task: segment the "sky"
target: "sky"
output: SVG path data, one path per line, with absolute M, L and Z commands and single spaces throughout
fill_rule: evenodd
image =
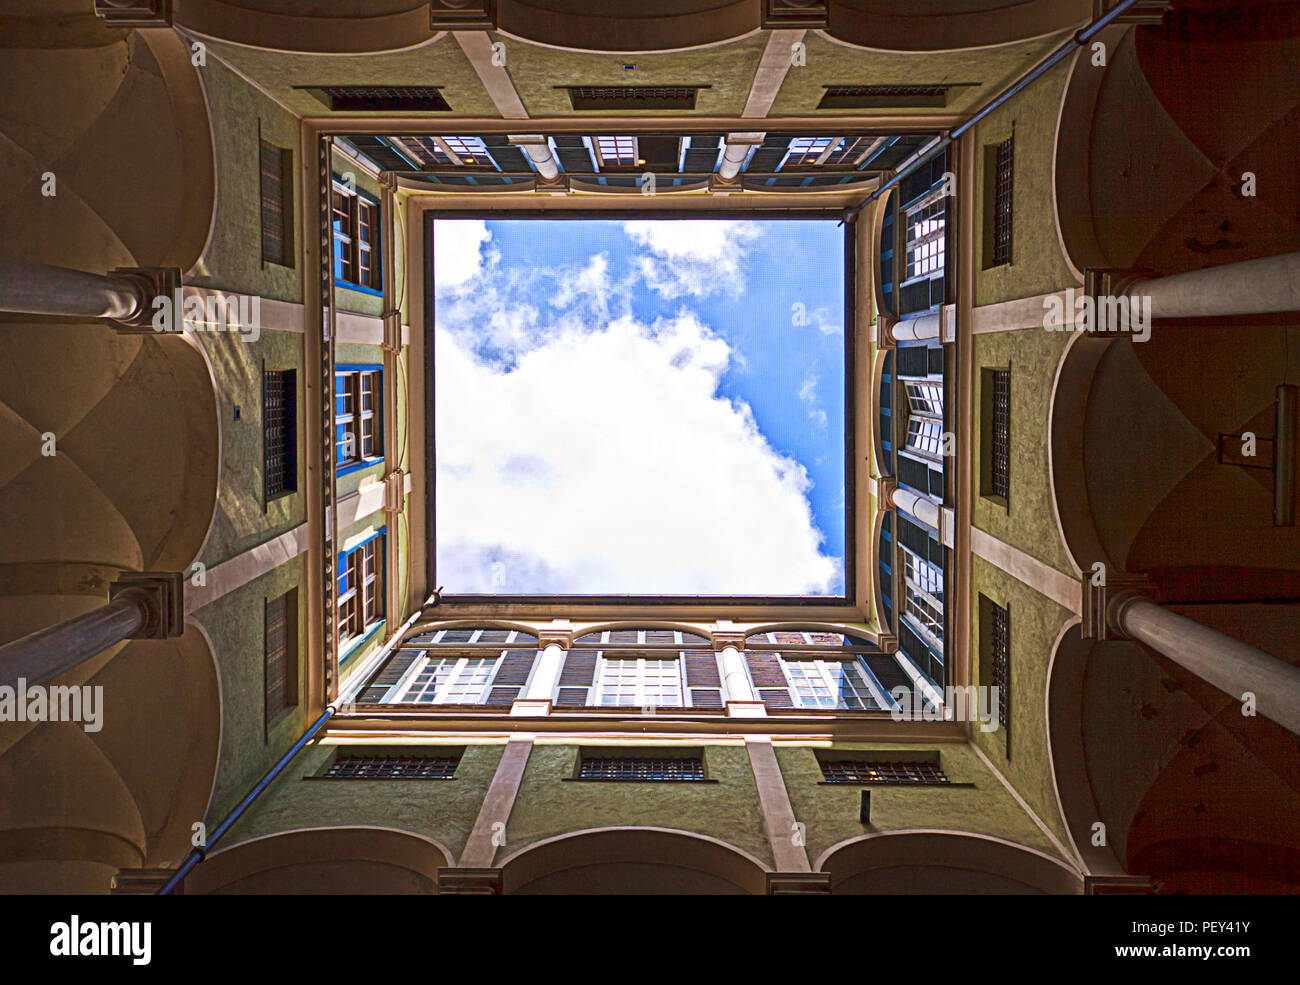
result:
M 835 220 L 435 219 L 435 530 L 437 582 L 445 594 L 575 594 L 774 596 L 842 595 L 844 590 L 844 323 L 843 230 Z

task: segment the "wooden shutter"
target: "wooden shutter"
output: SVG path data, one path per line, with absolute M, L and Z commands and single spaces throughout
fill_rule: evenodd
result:
M 687 651 L 685 655 L 685 676 L 691 699 L 690 703 L 693 707 L 704 708 L 722 708 L 721 682 L 716 654 L 711 651 Z
M 292 193 L 293 181 L 290 150 L 279 148 L 263 140 L 260 144 L 260 189 L 262 257 L 264 261 L 291 266 L 292 234 Z
M 290 673 L 289 666 L 292 637 L 290 622 L 289 593 L 276 598 L 267 600 L 265 607 L 265 719 L 268 725 L 275 716 L 295 702 L 296 695 L 289 695 Z
M 794 707 L 789 688 L 784 672 L 775 653 L 762 651 L 745 651 L 751 677 L 760 698 L 769 709 L 790 708 Z
M 506 651 L 494 677 L 486 704 L 491 705 L 509 705 L 519 696 L 527 682 L 538 652 L 532 649 Z
M 564 665 L 560 676 L 558 696 L 556 703 L 556 707 L 584 707 L 590 703 L 591 689 L 594 684 L 598 650 L 572 650 L 567 653 Z
M 863 657 L 868 667 L 887 694 L 901 686 L 911 690 L 912 686 L 911 678 L 902 670 L 893 656 L 886 654 L 868 654 Z

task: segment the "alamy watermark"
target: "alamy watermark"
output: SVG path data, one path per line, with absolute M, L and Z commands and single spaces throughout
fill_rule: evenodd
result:
M 255 342 L 260 338 L 261 326 L 260 310 L 261 296 L 238 295 L 219 292 L 186 295 L 178 288 L 171 296 L 163 294 L 154 298 L 152 304 L 154 311 L 150 324 L 156 333 L 174 333 L 183 331 L 185 324 L 190 324 L 196 331 L 239 332 L 247 342 Z
M 1134 342 L 1145 342 L 1151 337 L 1152 303 L 1150 296 L 1101 296 L 1095 298 L 1086 292 L 1068 288 L 1064 297 L 1054 294 L 1043 299 L 1044 312 L 1043 327 L 1048 331 L 1132 332 Z
M 60 685 L 51 686 L 35 685 L 28 687 L 25 678 L 19 677 L 16 686 L 0 686 L 0 722 L 80 722 L 87 733 L 96 733 L 102 729 L 103 703 L 103 685 L 68 686 Z
M 951 721 L 979 723 L 980 731 L 993 732 L 998 726 L 999 687 L 995 686 L 981 686 L 971 685 L 960 687 L 949 685 L 942 691 L 942 704 L 936 704 L 929 691 L 900 684 L 889 692 L 895 703 L 890 716 L 896 721 Z

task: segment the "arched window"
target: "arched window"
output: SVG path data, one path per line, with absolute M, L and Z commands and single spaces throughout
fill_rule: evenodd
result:
M 452 627 L 421 632 L 403 641 L 358 696 L 358 703 L 409 706 L 444 705 L 474 705 L 509 706 L 526 686 L 538 654 L 538 637 L 530 632 L 501 628 Z
M 818 630 L 779 630 L 754 633 L 747 637 L 745 647 L 751 679 L 757 692 L 769 709 L 788 709 L 866 711 L 890 710 L 896 703 L 888 693 L 899 685 L 910 687 L 910 679 L 897 664 L 892 655 L 881 653 L 878 646 L 865 638 L 848 633 Z
M 617 628 L 586 633 L 576 638 L 560 675 L 556 707 L 584 707 L 629 708 L 668 707 L 721 708 L 721 681 L 716 655 L 703 635 L 686 631 L 652 628 Z

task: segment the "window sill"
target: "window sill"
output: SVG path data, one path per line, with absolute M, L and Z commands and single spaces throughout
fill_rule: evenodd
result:
M 376 457 L 346 464 L 341 466 L 336 466 L 336 476 L 340 477 L 348 474 L 378 465 L 382 465 L 385 460 L 383 456 Z
M 364 630 L 362 634 L 347 641 L 341 648 L 339 656 L 339 667 L 377 633 L 386 623 L 386 618 L 381 618 Z
M 716 784 L 721 781 L 714 779 L 678 779 L 672 780 L 637 778 L 580 777 L 563 777 L 562 782 L 614 783 L 630 783 L 647 784 L 651 783 L 680 784 Z
M 816 782 L 820 786 L 843 787 L 934 787 L 957 788 L 977 788 L 977 784 L 972 782 L 927 782 L 923 783 L 913 782 L 834 781 L 823 781 Z
M 376 289 L 357 285 L 343 280 L 335 279 L 335 287 L 339 289 L 343 289 L 373 296 L 382 297 L 383 293 L 382 289 Z

